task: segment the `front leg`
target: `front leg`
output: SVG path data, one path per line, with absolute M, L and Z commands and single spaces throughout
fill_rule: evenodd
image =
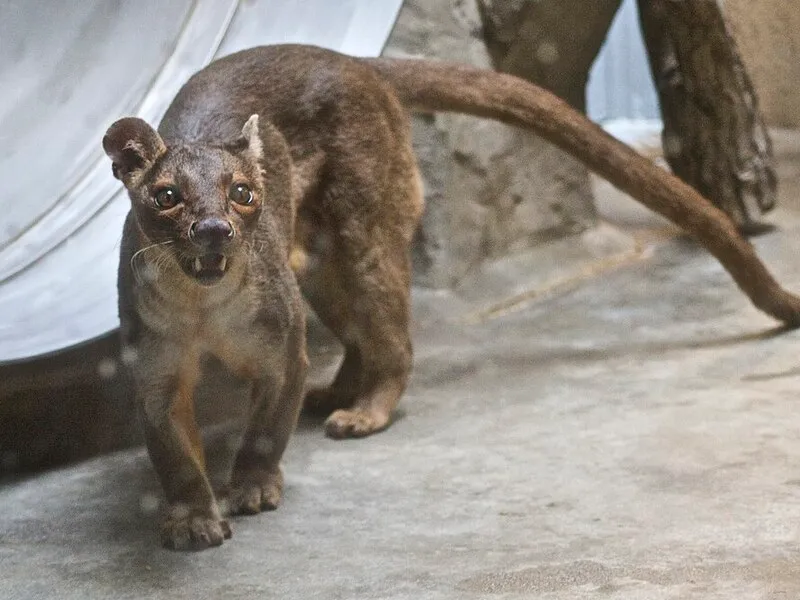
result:
M 194 417 L 193 397 L 199 374 L 199 355 L 178 345 L 163 341 L 150 341 L 147 352 L 141 353 L 136 372 L 138 401 L 148 451 L 166 496 L 169 506 L 161 531 L 163 546 L 177 550 L 197 550 L 220 545 L 231 536 L 230 526 L 222 518 L 206 473 L 202 443 Z
M 296 425 L 302 403 L 305 378 L 308 363 L 304 350 L 300 350 L 281 376 L 260 378 L 254 382 L 252 393 L 252 412 L 239 450 L 236 456 L 227 495 L 230 514 L 256 514 L 263 510 L 274 510 L 280 504 L 283 488 L 283 476 L 280 465 L 280 461 Z

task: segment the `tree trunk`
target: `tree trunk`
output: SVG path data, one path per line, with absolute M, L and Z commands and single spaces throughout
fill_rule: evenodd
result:
M 591 67 L 604 42 L 611 23 L 622 1 L 620 0 L 500 0 L 479 0 L 486 44 L 497 70 L 518 76 L 546 88 L 567 101 L 575 108 L 585 113 L 585 89 Z
M 757 97 L 724 17 L 716 0 L 638 0 L 639 12 L 652 72 L 658 91 L 664 127 L 662 140 L 666 159 L 673 172 L 730 215 L 744 233 L 756 234 L 769 227 L 758 221 L 759 214 L 771 210 L 775 204 L 777 184 L 774 168 L 771 141 L 758 106 Z

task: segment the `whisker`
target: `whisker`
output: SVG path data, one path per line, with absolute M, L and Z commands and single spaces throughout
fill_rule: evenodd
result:
M 156 259 L 154 265 L 156 271 L 156 275 L 160 277 L 162 272 L 162 268 L 166 265 L 169 258 L 166 254 L 159 254 Z
M 156 247 L 157 247 L 174 243 L 172 239 L 160 242 L 154 243 L 143 248 L 142 248 L 133 254 L 130 260 L 131 267 L 134 268 L 134 262 L 137 257 L 142 254 L 146 251 Z
M 144 247 L 139 250 L 132 255 L 130 261 L 130 265 L 134 275 L 135 280 L 140 283 L 142 282 L 141 272 L 137 265 L 136 259 L 144 254 L 143 253 L 154 248 L 166 245 L 172 244 L 174 240 L 164 240 L 166 241 L 157 242 Z M 152 267 L 157 269 L 158 259 L 162 256 L 157 255 L 155 263 Z

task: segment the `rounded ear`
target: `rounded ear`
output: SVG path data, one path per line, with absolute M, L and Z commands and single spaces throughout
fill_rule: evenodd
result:
M 112 170 L 115 177 L 121 180 L 127 185 L 131 177 L 146 170 L 166 151 L 166 147 L 160 135 L 148 124 L 144 120 L 133 117 L 127 117 L 114 122 L 107 131 L 102 142 L 105 151 L 112 161 Z

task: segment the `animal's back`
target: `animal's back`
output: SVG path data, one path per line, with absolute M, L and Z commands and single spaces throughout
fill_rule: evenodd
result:
M 351 127 L 357 119 L 381 119 L 387 110 L 396 113 L 402 110 L 391 89 L 371 67 L 358 59 L 317 47 L 301 45 L 275 45 L 247 49 L 216 60 L 190 78 L 177 95 L 160 124 L 159 131 L 167 141 L 228 141 L 238 135 L 243 124 L 251 114 L 257 113 L 271 122 L 282 132 L 292 147 L 304 146 L 312 136 L 316 145 L 324 146 L 344 128 Z

